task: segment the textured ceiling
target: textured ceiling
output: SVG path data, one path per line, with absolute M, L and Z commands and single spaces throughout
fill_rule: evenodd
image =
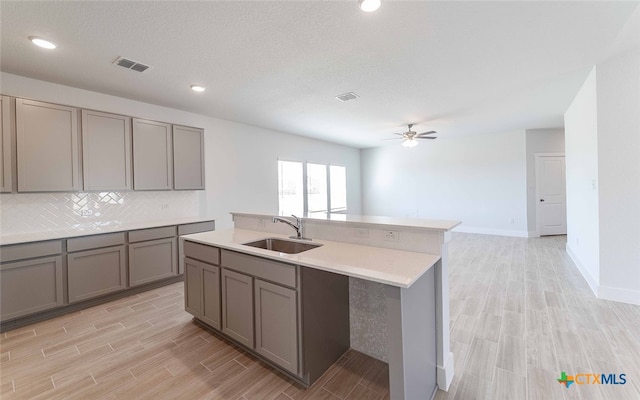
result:
M 441 136 L 562 126 L 562 116 L 592 66 L 617 49 L 637 45 L 640 38 L 632 40 L 634 29 L 623 29 L 638 7 L 638 2 L 384 2 L 377 12 L 368 14 L 360 11 L 355 1 L 271 1 L 187 2 L 181 1 L 105 2 L 0 2 L 1 42 L 0 67 L 2 71 L 292 133 L 360 147 L 371 147 L 391 143 L 382 141 L 413 121 L 418 131 L 436 129 Z M 111 65 L 119 55 L 153 66 L 146 73 L 136 73 Z M 43 51 L 26 40 L 32 34 L 55 40 L 59 47 L 54 51 Z M 343 104 L 333 97 L 352 90 L 361 97 Z M 208 91 L 197 95 L 188 88 L 191 83 L 206 85 Z

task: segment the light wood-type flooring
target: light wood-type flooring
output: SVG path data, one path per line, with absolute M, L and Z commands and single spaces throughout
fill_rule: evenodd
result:
M 451 345 L 454 356 L 456 374 L 448 392 L 439 391 L 435 399 L 476 400 L 486 399 L 497 400 L 571 400 L 636 400 L 640 399 L 640 306 L 597 299 L 565 251 L 566 236 L 561 236 L 526 239 L 455 233 L 450 246 L 450 309 Z M 583 373 L 626 373 L 626 385 L 572 385 L 568 388 L 556 381 L 564 370 L 568 376 Z
M 183 284 L 177 283 L 71 314 L 4 333 L 1 338 L 0 395 L 1 400 L 20 399 L 162 399 L 303 400 L 308 399 L 329 400 L 388 399 L 388 365 L 351 349 L 346 352 L 311 388 L 306 389 L 256 359 L 241 349 L 214 335 L 193 322 L 192 316 L 184 311 Z
M 525 239 L 455 233 L 450 246 L 451 344 L 455 359 L 456 374 L 449 392 L 438 391 L 436 399 L 530 399 L 640 400 L 640 307 L 596 299 L 564 251 L 565 237 Z M 388 369 L 386 364 L 350 350 L 314 385 L 306 390 L 249 355 L 198 326 L 184 310 L 182 284 L 168 286 L 4 333 L 0 337 L 0 399 L 231 399 L 235 400 L 370 399 L 388 399 Z M 562 370 L 569 374 L 586 373 L 627 373 L 627 385 L 572 385 L 568 390 L 556 381 Z

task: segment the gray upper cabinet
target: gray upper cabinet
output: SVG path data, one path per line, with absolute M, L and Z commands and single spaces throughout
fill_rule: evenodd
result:
M 177 190 L 182 190 L 205 189 L 204 156 L 204 133 L 203 129 L 173 125 L 173 145 L 174 157 L 173 161 L 174 175 L 174 188 Z
M 88 191 L 103 190 L 101 191 L 131 190 L 132 186 L 131 167 L 131 118 L 126 116 L 118 115 L 86 110 L 82 110 L 82 128 L 83 170 L 84 190 Z
M 4 96 L 0 96 L 0 179 L 0 192 L 12 192 L 12 172 L 11 149 L 10 113 L 10 102 L 8 97 Z
M 172 130 L 170 124 L 163 123 L 135 118 L 133 118 L 133 166 L 134 180 L 133 185 L 135 190 L 171 190 L 173 186 L 173 173 Z
M 80 190 L 79 177 L 78 117 L 77 109 L 48 103 L 22 99 L 16 99 L 17 160 L 18 186 L 18 192 L 76 191 Z

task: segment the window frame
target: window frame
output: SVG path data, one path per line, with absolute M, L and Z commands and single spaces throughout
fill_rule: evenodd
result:
M 303 201 L 303 215 L 307 216 L 309 212 L 308 203 L 308 177 L 307 166 L 308 164 L 323 165 L 326 171 L 326 177 L 327 197 L 326 201 L 327 208 L 326 213 L 332 213 L 331 200 L 331 180 L 330 176 L 331 174 L 330 167 L 333 166 L 345 168 L 345 193 L 347 193 L 347 178 L 346 171 L 347 167 L 343 165 L 305 160 L 297 160 L 285 158 L 278 158 L 277 161 L 276 167 L 279 168 L 279 162 L 293 162 L 302 164 L 302 179 Z M 336 213 L 347 213 L 348 209 L 348 204 L 345 200 L 345 210 Z M 280 207 L 280 195 L 278 192 L 278 203 L 279 213 L 282 214 Z M 279 191 L 280 182 L 278 182 L 277 186 Z

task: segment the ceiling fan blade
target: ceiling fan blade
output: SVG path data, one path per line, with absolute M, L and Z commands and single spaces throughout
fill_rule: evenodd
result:
M 394 133 L 392 134 L 402 136 L 405 134 L 401 133 Z
M 421 136 L 433 134 L 438 132 L 434 131 L 428 131 L 430 132 L 425 132 L 417 134 L 416 136 Z
M 437 137 L 415 137 L 415 139 L 437 139 Z

